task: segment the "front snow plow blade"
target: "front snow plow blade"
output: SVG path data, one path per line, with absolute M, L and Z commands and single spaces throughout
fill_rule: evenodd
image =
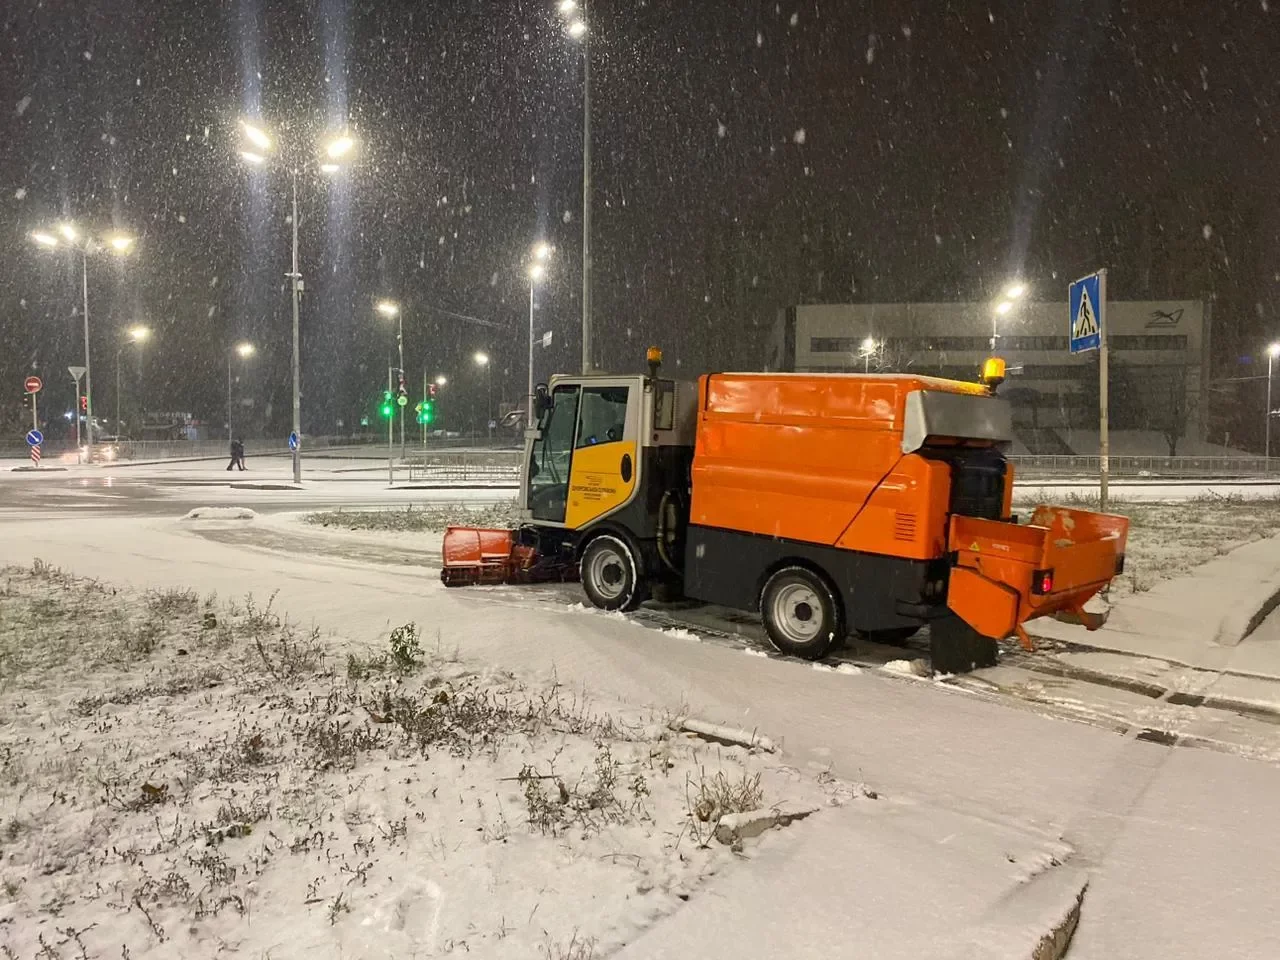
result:
M 951 520 L 950 539 L 955 558 L 948 589 L 948 606 L 981 635 L 1000 640 L 1016 635 L 1028 650 L 1031 644 L 1022 624 L 1037 617 L 1050 616 L 1095 630 L 1104 624 L 1106 615 L 1087 612 L 1083 606 L 1122 571 L 1129 521 L 1124 517 L 1054 506 L 1039 506 L 1026 526 L 954 515 Z
M 446 587 L 494 584 L 522 584 L 574 580 L 578 574 L 576 564 L 564 562 L 555 558 L 541 556 L 536 546 L 523 540 L 523 530 L 459 527 L 448 527 L 443 538 L 441 580 Z

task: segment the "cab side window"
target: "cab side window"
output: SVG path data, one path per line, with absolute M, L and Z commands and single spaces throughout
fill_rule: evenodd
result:
M 625 387 L 583 387 L 580 408 L 580 421 L 577 436 L 576 449 L 606 443 L 618 442 L 624 439 L 629 389 Z

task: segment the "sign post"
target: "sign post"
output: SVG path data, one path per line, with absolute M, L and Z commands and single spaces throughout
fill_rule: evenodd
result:
M 42 388 L 42 382 L 40 378 L 36 376 L 28 376 L 24 382 L 24 390 L 31 398 L 33 421 L 33 432 L 38 433 L 39 429 L 37 396 Z M 38 462 L 38 454 L 34 457 Z
M 1099 350 L 1099 424 L 1100 510 L 1106 512 L 1108 501 L 1109 469 L 1108 349 L 1105 319 L 1107 270 L 1101 269 L 1072 283 L 1069 289 L 1069 345 L 1071 354 Z
M 38 428 L 34 428 L 27 433 L 25 439 L 29 446 L 31 459 L 33 467 L 38 468 L 41 460 L 41 447 L 44 438 Z
M 77 460 L 80 456 L 80 447 L 81 443 L 80 434 L 80 413 L 79 409 L 80 401 L 80 382 L 86 372 L 87 368 L 83 366 L 69 366 L 68 370 L 75 383 L 76 391 L 75 389 L 76 397 L 74 413 L 76 436 L 76 442 Z

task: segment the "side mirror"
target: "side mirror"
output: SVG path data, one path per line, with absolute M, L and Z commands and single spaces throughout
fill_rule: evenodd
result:
M 547 385 L 545 384 L 539 384 L 535 387 L 534 404 L 534 411 L 536 421 L 540 422 L 550 410 L 552 406 L 551 398 L 549 394 Z

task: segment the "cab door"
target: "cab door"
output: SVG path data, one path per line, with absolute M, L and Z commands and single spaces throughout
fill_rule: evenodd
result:
M 643 377 L 593 379 L 582 382 L 578 409 L 578 421 L 572 457 L 568 495 L 564 523 L 570 529 L 579 529 L 617 510 L 630 501 L 637 487 L 641 422 L 640 409 L 643 396 Z

